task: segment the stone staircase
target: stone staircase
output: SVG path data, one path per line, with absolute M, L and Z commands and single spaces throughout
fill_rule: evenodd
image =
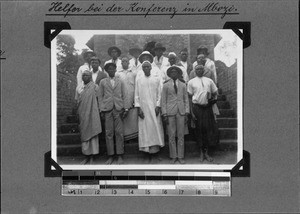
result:
M 219 136 L 220 142 L 217 149 L 224 151 L 237 151 L 237 121 L 236 112 L 230 108 L 230 103 L 226 100 L 226 96 L 222 94 L 222 91 L 220 90 L 217 104 L 219 108 L 220 114 L 217 119 L 217 122 L 219 130 Z M 66 123 L 61 125 L 57 135 L 57 153 L 58 157 L 69 156 L 82 156 L 81 149 L 80 135 L 78 125 L 78 116 L 74 113 L 75 114 L 67 116 Z M 194 139 L 193 135 L 186 135 L 185 138 L 185 152 L 186 154 L 198 152 L 198 146 Z M 138 143 L 137 139 L 125 143 L 125 155 L 134 155 L 141 154 L 138 149 Z M 106 155 L 106 149 L 104 137 L 102 133 L 100 136 L 100 155 Z M 167 145 L 161 149 L 161 154 L 168 156 L 168 143 L 165 144 Z

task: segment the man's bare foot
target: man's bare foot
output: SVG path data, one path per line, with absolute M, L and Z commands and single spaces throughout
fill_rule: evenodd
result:
M 210 162 L 214 161 L 213 160 L 213 158 L 209 156 L 207 150 L 204 155 L 205 159 Z
M 181 164 L 185 164 L 185 160 L 182 158 L 178 158 L 179 163 Z
M 111 165 L 113 163 L 114 159 L 111 155 L 105 163 L 107 165 Z
M 171 158 L 170 163 L 171 164 L 175 164 L 176 160 L 176 158 Z
M 117 164 L 119 164 L 119 165 L 124 163 L 124 161 L 121 155 L 119 155 L 117 160 Z
M 200 162 L 203 162 L 204 160 L 204 155 L 202 149 L 200 151 L 200 159 L 199 157 Z

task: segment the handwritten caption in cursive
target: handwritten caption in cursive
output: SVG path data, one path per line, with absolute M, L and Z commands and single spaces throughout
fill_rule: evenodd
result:
M 121 6 L 116 3 L 93 3 L 84 7 L 80 6 L 75 3 L 56 2 L 52 2 L 46 16 L 61 16 L 65 17 L 70 16 L 144 16 L 144 17 L 156 15 L 168 15 L 171 19 L 176 16 L 183 15 L 219 15 L 222 19 L 228 15 L 238 15 L 238 9 L 234 5 L 230 4 L 226 4 L 226 2 L 215 2 L 203 3 L 203 5 L 199 5 L 201 2 L 190 4 L 192 3 L 187 3 L 181 7 L 160 5 L 160 3 L 153 3 L 150 5 L 145 6 L 143 3 L 139 2 L 130 3 L 125 6 L 123 1 Z
M 5 51 L 4 50 L 0 50 L 0 56 L 1 58 L 0 59 L 2 60 L 7 58 L 3 57 L 5 53 Z

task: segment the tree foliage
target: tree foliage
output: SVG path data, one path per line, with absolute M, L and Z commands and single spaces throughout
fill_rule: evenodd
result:
M 57 58 L 59 66 L 63 69 L 68 71 L 73 72 L 78 69 L 79 65 L 80 65 L 77 52 L 75 51 L 77 51 L 74 46 L 75 44 L 75 39 L 70 35 L 58 35 L 57 38 Z

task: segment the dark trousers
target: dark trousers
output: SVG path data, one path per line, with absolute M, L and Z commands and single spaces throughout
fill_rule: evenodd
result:
M 216 130 L 217 132 L 217 127 L 212 108 L 211 106 L 203 106 L 205 107 L 195 104 L 193 104 L 193 112 L 197 120 L 196 121 L 196 131 L 195 129 L 196 135 L 196 140 L 201 148 L 206 149 L 211 145 L 214 145 L 218 136 Z

